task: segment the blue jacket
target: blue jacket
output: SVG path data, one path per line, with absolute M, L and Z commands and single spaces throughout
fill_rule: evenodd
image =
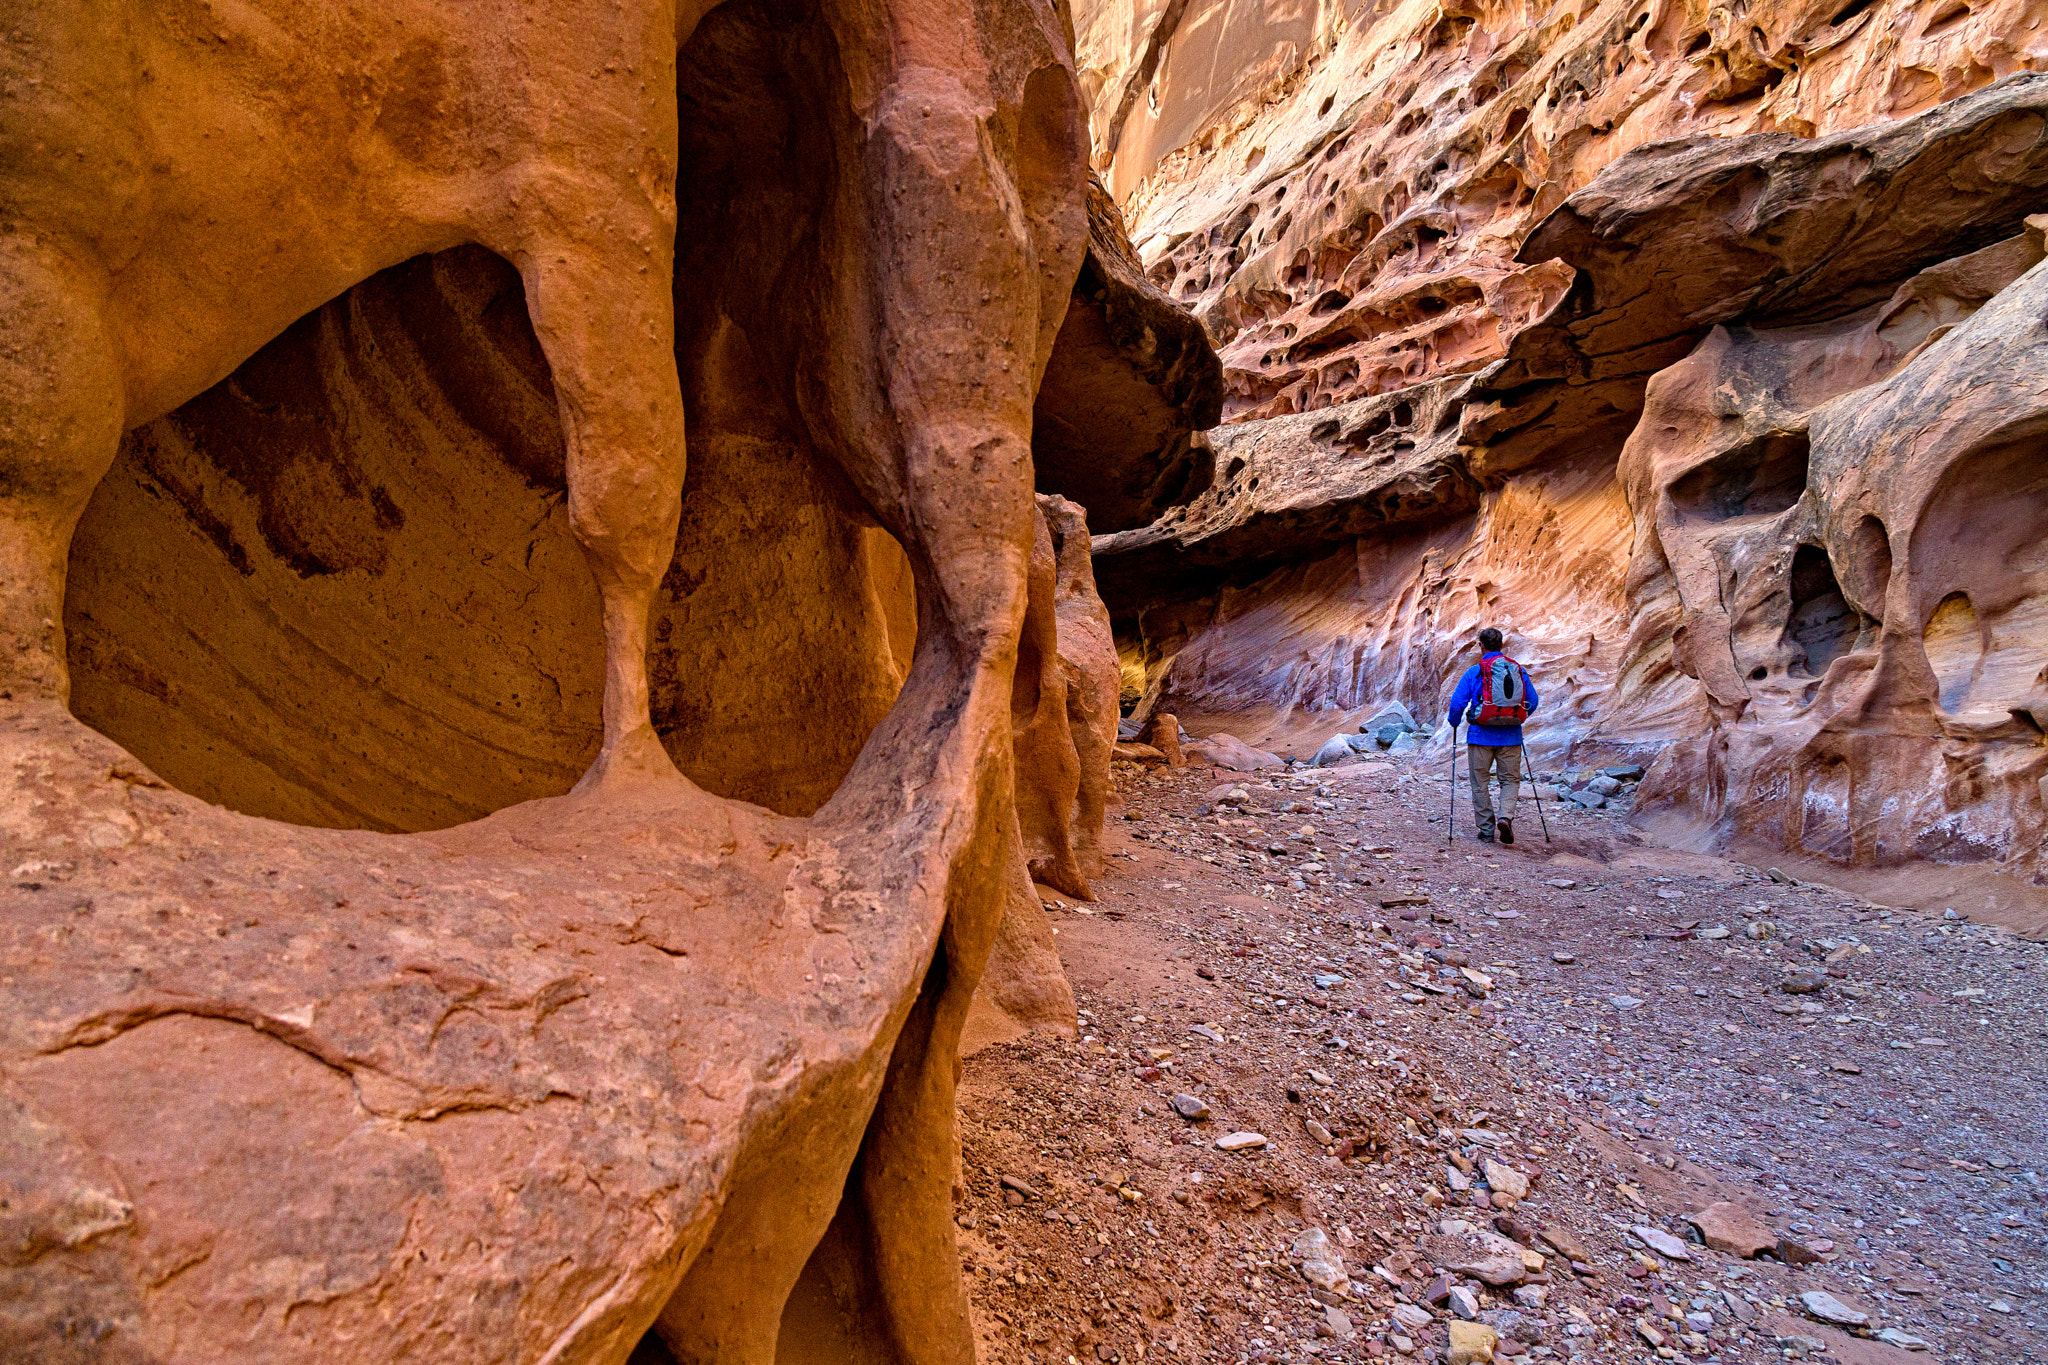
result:
M 1473 665 L 1465 672 L 1450 701 L 1448 713 L 1453 726 L 1469 722 L 1478 712 L 1480 705 L 1480 665 Z M 1466 737 L 1468 743 L 1484 746 L 1518 746 L 1524 743 L 1521 726 L 1483 726 L 1471 722 Z M 1523 684 L 1527 694 L 1527 709 L 1532 716 L 1537 710 L 1539 698 L 1526 670 L 1521 669 Z M 1482 656 L 1482 665 L 1497 655 L 1489 654 Z

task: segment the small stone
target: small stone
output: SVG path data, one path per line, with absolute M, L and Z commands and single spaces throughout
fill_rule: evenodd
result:
M 1477 1297 L 1471 1290 L 1462 1286 L 1450 1286 L 1446 1296 L 1446 1302 L 1451 1312 L 1459 1318 L 1469 1321 L 1477 1321 L 1480 1309 Z
M 1798 1296 L 1802 1306 L 1810 1316 L 1832 1325 L 1847 1327 L 1867 1327 L 1871 1320 L 1869 1314 L 1850 1306 L 1823 1290 L 1806 1290 Z
M 1610 1003 L 1618 1010 L 1624 1011 L 1631 1010 L 1638 1007 L 1644 1003 L 1641 999 L 1625 995 L 1610 996 Z
M 1411 1331 L 1419 1333 L 1427 1330 L 1434 1322 L 1433 1316 L 1426 1310 L 1413 1304 L 1397 1303 L 1390 1312 L 1392 1320 Z
M 1710 1312 L 1687 1312 L 1684 1317 L 1686 1324 L 1691 1331 L 1702 1334 L 1709 1332 L 1714 1325 L 1714 1319 Z
M 1197 1023 L 1190 1026 L 1189 1031 L 1214 1043 L 1220 1044 L 1225 1042 L 1224 1034 L 1207 1023 Z
M 1336 1339 L 1348 1339 L 1353 1336 L 1355 1329 L 1350 1317 L 1340 1308 L 1333 1306 L 1324 1306 L 1324 1323 Z
M 1312 1082 L 1321 1086 L 1334 1086 L 1335 1082 L 1332 1077 L 1318 1070 L 1310 1069 L 1308 1074 Z
M 1781 982 L 1781 988 L 1786 994 L 1799 995 L 1818 993 L 1826 987 L 1827 979 L 1824 973 L 1805 969 L 1790 971 Z
M 1593 1255 L 1570 1230 L 1558 1225 L 1552 1224 L 1543 1226 L 1537 1233 L 1538 1238 L 1572 1263 L 1579 1264 L 1591 1264 Z
M 1268 1140 L 1263 1134 L 1247 1131 L 1239 1131 L 1223 1135 L 1216 1140 L 1214 1145 L 1219 1149 L 1228 1152 L 1244 1151 L 1261 1149 L 1268 1145 Z
M 1211 1107 L 1199 1097 L 1189 1094 L 1181 1093 L 1173 1096 L 1169 1102 L 1174 1111 L 1183 1118 L 1195 1122 L 1204 1121 L 1211 1117 Z
M 1503 1193 L 1518 1201 L 1527 1198 L 1529 1190 L 1528 1178 L 1513 1168 L 1489 1158 L 1483 1161 L 1482 1169 L 1488 1185 L 1495 1193 Z
M 1478 1229 L 1452 1234 L 1426 1236 L 1419 1241 L 1418 1248 L 1427 1259 L 1447 1272 L 1480 1280 L 1496 1288 L 1521 1283 L 1529 1273 L 1522 1257 L 1523 1248 L 1490 1230 Z
M 2003 1314 L 2011 1314 L 2014 1310 L 2013 1304 L 2002 1298 L 1994 1298 L 1988 1302 L 1987 1307 L 1991 1311 Z
M 1787 1265 L 1818 1264 L 1823 1259 L 1817 1252 L 1805 1244 L 1789 1237 L 1780 1237 L 1774 1250 L 1776 1258 Z
M 1304 1120 L 1303 1128 L 1311 1139 L 1319 1145 L 1327 1147 L 1335 1145 L 1335 1138 L 1324 1125 L 1315 1119 L 1311 1118 Z
M 1752 1258 L 1775 1247 L 1778 1239 L 1776 1234 L 1752 1213 L 1741 1205 L 1726 1201 L 1720 1201 L 1686 1217 L 1698 1229 L 1705 1245 L 1716 1251 L 1744 1258 Z
M 1342 1256 L 1335 1244 L 1321 1228 L 1306 1228 L 1292 1243 L 1292 1253 L 1301 1263 L 1302 1276 L 1313 1286 L 1335 1293 L 1348 1289 L 1349 1282 Z
M 1660 1229 L 1639 1225 L 1631 1228 L 1632 1234 L 1667 1260 L 1689 1262 L 1692 1258 L 1684 1242 L 1671 1234 Z
M 1654 1349 L 1664 1347 L 1668 1338 L 1645 1318 L 1638 1315 L 1634 1323 L 1639 1336 Z
M 1561 965 L 1571 965 L 1577 961 L 1575 954 L 1564 951 L 1554 951 L 1551 955 L 1551 960 L 1555 963 Z
M 1545 884 L 1553 888 L 1564 890 L 1570 890 L 1577 888 L 1577 882 L 1571 879 L 1562 878 L 1547 879 Z
M 1500 1340 L 1498 1332 L 1492 1327 L 1479 1322 L 1453 1321 L 1448 1324 L 1448 1365 L 1489 1365 L 1494 1359 L 1494 1351 Z
M 1887 1327 L 1875 1333 L 1875 1339 L 1889 1345 L 1910 1351 L 1923 1352 L 1931 1350 L 1931 1342 L 1896 1327 Z
M 1024 1198 L 1038 1198 L 1038 1193 L 1029 1183 L 1018 1177 L 1006 1174 L 999 1177 L 999 1184 L 1001 1188 L 1014 1192 Z
M 1698 932 L 1696 936 L 1699 940 L 1710 941 L 1717 941 L 1727 939 L 1732 936 L 1732 932 L 1726 925 L 1718 925 Z
M 1539 1310 L 1543 1308 L 1548 1291 L 1547 1287 L 1539 1285 L 1523 1285 L 1514 1289 L 1512 1295 L 1514 1302 L 1520 1307 L 1532 1310 Z

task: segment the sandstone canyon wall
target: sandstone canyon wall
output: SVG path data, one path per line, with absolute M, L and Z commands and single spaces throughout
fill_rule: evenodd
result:
M 1080 506 L 1034 495 L 1033 406 L 1083 442 L 1115 394 L 1149 414 L 1091 474 L 1140 522 L 1208 467 L 1197 432 L 1220 402 L 1221 371 L 1199 328 L 1128 267 L 1113 212 L 1090 214 L 1084 118 L 1062 15 L 1031 0 L 949 5 L 431 6 L 28 7 L 0 59 L 0 307 L 18 328 L 0 355 L 0 795 L 0 1357 L 27 1362 L 532 1361 L 962 1361 L 974 1352 L 951 1229 L 953 1087 L 962 1035 L 1073 1021 L 1030 876 L 1093 876 L 1114 723 L 1115 663 Z
M 1076 15 L 1097 167 L 1120 198 L 1151 278 L 1203 318 L 1225 357 L 1228 394 L 1211 486 L 1149 525 L 1097 537 L 1097 572 L 1139 705 L 1277 732 L 1336 729 L 1390 699 L 1435 723 L 1478 624 L 1497 623 L 1544 682 L 1546 714 L 1532 741 L 1551 764 L 1630 754 L 1658 761 L 1637 805 L 1717 840 L 1744 839 L 1864 867 L 1928 860 L 1989 866 L 2014 887 L 2040 886 L 2048 602 L 2028 548 L 2048 532 L 2032 321 L 2048 137 L 2048 20 L 2025 4 L 1443 4 L 1309 9 L 1102 5 Z

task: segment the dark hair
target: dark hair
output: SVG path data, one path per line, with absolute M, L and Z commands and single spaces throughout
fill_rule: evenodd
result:
M 1502 633 L 1496 628 L 1489 627 L 1482 630 L 1478 636 L 1478 642 L 1482 650 L 1490 652 L 1500 650 L 1504 642 Z

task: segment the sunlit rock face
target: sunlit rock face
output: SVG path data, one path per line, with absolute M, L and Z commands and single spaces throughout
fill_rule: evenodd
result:
M 2048 529 L 2048 382 L 2042 378 L 2042 194 L 2048 190 L 2048 76 L 2023 71 L 1899 119 L 1831 130 L 1792 123 L 1788 77 L 1735 103 L 1777 129 L 1737 135 L 1704 92 L 1682 135 L 1621 154 L 1575 190 L 1561 163 L 1540 222 L 1516 231 L 1512 267 L 1552 273 L 1559 287 L 1470 374 L 1425 364 L 1417 384 L 1219 428 L 1212 488 L 1148 527 L 1098 538 L 1096 569 L 1140 703 L 1192 717 L 1294 717 L 1296 731 L 1337 729 L 1391 699 L 1436 722 L 1477 626 L 1496 623 L 1543 683 L 1546 703 L 1531 740 L 1546 762 L 1632 754 L 1653 763 L 1637 809 L 1724 844 L 1739 840 L 1870 868 L 1917 861 L 1983 864 L 2038 885 L 2048 771 L 2048 591 L 2038 550 Z M 1823 73 L 1838 52 L 1866 52 L 1848 123 L 1910 96 L 1911 29 L 1878 35 L 1861 28 L 1799 70 Z M 1968 28 L 1975 51 L 2025 54 L 2037 34 L 2009 14 L 2001 30 Z M 1152 186 L 1136 192 L 1134 219 L 1162 211 Z
M 1205 320 L 1224 352 L 1231 418 L 1299 412 L 1482 366 L 1500 355 L 1513 332 L 1547 311 L 1572 278 L 1553 261 L 1516 259 L 1521 242 L 1565 199 L 1629 149 L 1668 138 L 1780 131 L 1805 138 L 1917 113 L 2048 60 L 2048 32 L 2028 0 L 1797 0 L 1745 5 L 1676 0 L 1541 5 L 1480 0 L 1402 0 L 1366 8 L 1328 4 L 1224 4 L 1217 0 L 1086 0 L 1076 8 L 1079 66 L 1091 106 L 1094 161 L 1122 205 L 1152 278 Z

